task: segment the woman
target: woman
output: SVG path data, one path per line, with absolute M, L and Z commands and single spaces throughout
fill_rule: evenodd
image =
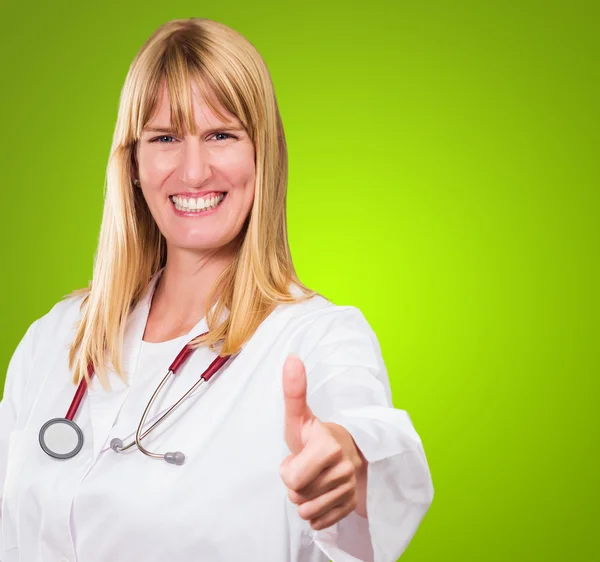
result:
M 230 28 L 207 19 L 168 21 L 149 38 L 132 63 L 124 85 L 109 163 L 101 233 L 91 286 L 66 298 L 29 328 L 10 362 L 0 414 L 0 457 L 2 562 L 60 560 L 92 562 L 144 560 L 261 561 L 394 561 L 403 552 L 432 501 L 433 488 L 421 442 L 406 413 L 392 407 L 388 379 L 376 337 L 358 309 L 336 306 L 304 287 L 295 275 L 288 245 L 285 215 L 287 156 L 284 134 L 270 77 L 262 59 L 250 43 Z M 192 394 L 144 438 L 139 422 L 163 374 L 188 341 L 195 350 L 174 376 L 168 377 L 143 420 L 144 431 L 183 396 L 216 357 L 229 358 L 209 383 Z M 87 391 L 73 417 L 81 432 L 70 458 L 54 458 L 46 421 L 63 415 L 77 387 Z

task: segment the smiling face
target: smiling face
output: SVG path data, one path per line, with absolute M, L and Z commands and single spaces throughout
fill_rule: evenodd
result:
M 192 105 L 196 134 L 192 135 L 188 132 L 182 137 L 177 137 L 170 123 L 170 104 L 167 90 L 163 82 L 160 100 L 153 116 L 144 128 L 137 149 L 138 176 L 144 196 L 153 217 L 166 240 L 168 252 L 178 249 L 195 250 L 201 253 L 222 249 L 238 236 L 251 209 L 254 197 L 255 183 L 254 145 L 238 119 L 223 108 L 219 107 L 227 122 L 215 115 L 201 96 L 197 86 L 192 86 Z

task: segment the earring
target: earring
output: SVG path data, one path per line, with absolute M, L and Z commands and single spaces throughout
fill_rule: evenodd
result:
M 133 182 L 136 187 L 140 187 L 140 182 L 137 178 L 133 180 Z

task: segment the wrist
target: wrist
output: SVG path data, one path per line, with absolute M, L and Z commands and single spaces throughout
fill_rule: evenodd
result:
M 325 422 L 324 424 L 329 430 L 340 444 L 354 465 L 357 475 L 365 470 L 368 463 L 366 459 L 358 447 L 349 431 L 339 424 L 331 422 Z

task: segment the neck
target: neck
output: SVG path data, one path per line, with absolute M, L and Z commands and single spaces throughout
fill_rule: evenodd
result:
M 214 283 L 227 266 L 231 263 L 235 255 L 235 247 L 229 246 L 200 254 L 185 249 L 168 247 L 166 265 L 155 289 L 143 339 L 149 342 L 161 342 L 184 335 L 190 331 L 207 313 L 208 297 Z

